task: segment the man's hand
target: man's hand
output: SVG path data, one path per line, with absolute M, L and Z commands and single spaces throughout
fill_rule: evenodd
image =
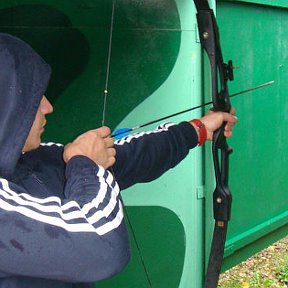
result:
M 93 130 L 88 131 L 78 137 L 71 143 L 67 144 L 64 148 L 63 158 L 66 163 L 74 156 L 81 155 L 85 156 L 89 158 L 97 164 L 100 165 L 106 169 L 110 167 L 115 163 L 115 159 L 116 151 L 113 147 L 114 143 L 113 139 L 108 136 L 112 133 L 108 127 L 103 126 L 103 127 Z
M 232 136 L 232 132 L 233 126 L 237 123 L 238 119 L 235 115 L 235 109 L 231 107 L 230 113 L 222 112 L 218 111 L 218 112 L 209 111 L 206 115 L 199 119 L 204 125 L 206 129 L 207 133 L 207 140 L 213 140 L 213 133 L 219 128 L 220 128 L 223 123 L 226 122 L 224 134 L 228 138 Z M 193 125 L 199 137 L 199 128 L 192 122 L 194 121 L 190 121 L 190 124 Z
M 237 123 L 238 119 L 235 115 L 235 109 L 231 107 L 230 113 L 209 111 L 206 115 L 201 118 L 200 121 L 205 125 L 207 132 L 207 140 L 212 140 L 214 131 L 215 131 L 219 128 L 220 128 L 223 123 L 223 122 L 227 122 L 226 126 L 225 127 L 224 135 L 228 138 L 232 136 L 232 132 L 233 126 Z

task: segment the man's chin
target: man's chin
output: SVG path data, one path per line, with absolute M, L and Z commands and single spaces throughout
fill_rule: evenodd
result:
M 23 152 L 25 153 L 28 152 L 32 151 L 40 147 L 40 145 L 41 141 L 37 142 L 39 143 L 33 143 L 32 145 L 32 143 L 29 145 L 25 145 L 22 151 Z

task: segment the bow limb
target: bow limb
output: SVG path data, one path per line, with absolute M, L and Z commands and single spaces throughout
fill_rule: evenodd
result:
M 232 151 L 228 144 L 224 135 L 225 127 L 224 123 L 213 135 L 212 151 L 214 166 L 216 183 L 216 187 L 213 194 L 213 204 L 215 224 L 212 241 L 205 283 L 205 288 L 212 288 L 217 287 L 222 264 L 227 231 L 230 214 L 232 197 L 228 185 L 229 155 Z M 220 111 L 229 112 L 231 108 L 229 97 L 228 85 L 227 84 L 228 80 L 233 80 L 233 70 L 232 61 L 229 61 L 228 64 L 224 63 L 223 59 L 217 22 L 213 11 L 209 6 L 207 0 L 194 0 L 197 11 L 197 20 L 201 44 L 208 56 L 210 64 L 211 74 L 212 96 L 213 110 Z

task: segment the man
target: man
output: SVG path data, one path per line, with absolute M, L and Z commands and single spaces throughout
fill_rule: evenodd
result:
M 139 182 L 151 181 L 179 163 L 197 143 L 203 144 L 206 139 L 212 140 L 213 132 L 225 121 L 227 122 L 225 136 L 230 137 L 237 118 L 229 113 L 211 112 L 201 118 L 201 121 L 183 122 L 178 125 L 165 124 L 154 131 L 127 137 L 114 143 L 110 136 L 111 132 L 108 126 L 88 131 L 65 146 L 53 144 L 40 144 L 46 121 L 46 115 L 53 112 L 53 108 L 44 95 L 50 76 L 50 68 L 31 47 L 19 39 L 7 34 L 0 34 L 0 103 L 0 221 L 1 225 L 0 246 L 0 287 L 26 288 L 41 287 L 66 288 L 94 287 L 93 282 L 110 277 L 121 271 L 129 260 L 129 241 L 123 215 L 122 204 L 119 191 Z M 108 172 L 113 166 L 113 173 Z

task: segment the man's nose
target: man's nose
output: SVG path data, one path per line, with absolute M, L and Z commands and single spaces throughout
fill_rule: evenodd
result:
M 43 114 L 49 114 L 53 112 L 53 107 L 52 105 L 46 97 L 47 96 L 43 96 L 43 97 L 40 104 L 40 109 Z

